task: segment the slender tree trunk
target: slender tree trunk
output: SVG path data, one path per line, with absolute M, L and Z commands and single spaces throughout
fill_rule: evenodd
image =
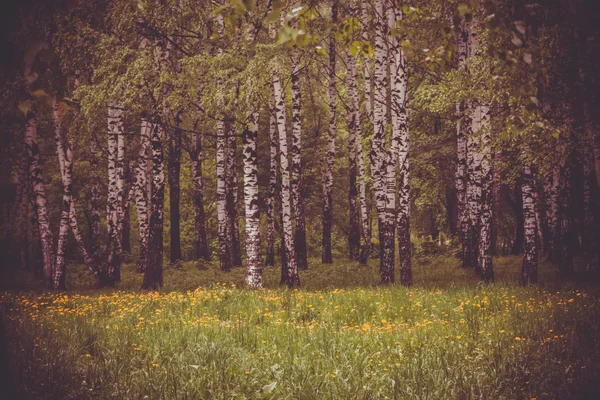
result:
M 246 283 L 249 289 L 262 289 L 262 283 L 261 249 L 260 242 L 260 216 L 258 202 L 258 170 L 257 149 L 258 123 L 259 113 L 253 113 L 251 117 L 251 123 L 244 132 L 243 138 L 244 176 L 244 190 L 245 206 L 246 228 Z
M 182 259 L 181 246 L 180 209 L 180 181 L 182 132 L 179 126 L 181 123 L 181 113 L 178 113 L 175 122 L 176 127 L 170 131 L 168 143 L 168 171 L 170 210 L 170 260 L 172 264 Z
M 348 196 L 349 200 L 349 231 L 348 235 L 349 251 L 349 256 L 350 260 L 359 260 L 360 256 L 360 233 L 359 214 L 357 204 L 358 191 L 357 184 L 357 141 L 361 140 L 361 136 L 356 134 L 360 131 L 360 116 L 358 106 L 358 92 L 356 82 L 356 59 L 348 52 L 346 63 L 348 68 L 347 77 L 347 87 L 349 100 L 348 117 L 347 125 L 348 129 L 348 147 L 349 169 L 349 192 Z
M 277 121 L 275 112 L 274 95 L 272 89 L 271 93 L 270 122 L 269 132 L 270 154 L 270 160 L 269 181 L 267 199 L 267 244 L 265 264 L 267 266 L 273 266 L 275 262 L 275 200 L 277 181 L 277 153 L 278 155 Z
M 372 93 L 371 64 L 370 57 L 366 56 L 363 57 L 365 88 L 365 103 L 366 113 L 369 121 L 372 126 L 375 125 L 373 116 Z M 368 9 L 369 5 L 367 0 L 361 0 L 361 23 L 364 27 L 362 35 L 363 41 L 370 42 L 369 35 L 369 18 Z
M 391 184 L 395 195 L 396 178 L 396 161 L 399 167 L 399 185 L 398 208 L 395 217 L 397 222 L 401 283 L 405 286 L 412 286 L 411 250 L 410 239 L 410 193 L 409 176 L 410 172 L 409 155 L 408 103 L 408 80 L 405 57 L 400 47 L 400 42 L 398 38 L 392 40 L 393 52 L 392 66 L 390 66 L 392 78 L 391 98 L 392 102 L 392 131 L 393 131 L 391 164 L 393 164 Z M 394 5 L 391 21 L 390 28 L 394 29 L 397 21 L 402 19 L 402 14 L 398 6 Z
M 286 127 L 285 104 L 280 81 L 278 77 L 274 76 L 272 81 L 275 101 L 275 113 L 279 138 L 279 143 L 281 174 L 282 220 L 282 229 L 284 240 L 287 276 L 287 284 L 290 288 L 300 286 L 300 281 L 295 256 L 293 240 L 293 232 L 291 208 L 290 171 L 288 160 L 288 156 Z
M 549 228 L 548 233 L 548 239 L 549 243 L 548 250 L 548 261 L 557 262 L 558 258 L 559 232 L 560 234 L 559 219 L 559 210 L 560 174 L 560 167 L 557 165 L 552 167 L 550 171 L 546 175 L 545 183 L 547 223 Z
M 110 281 L 115 282 L 120 280 L 120 273 L 122 246 L 121 240 L 122 236 L 123 194 L 124 164 L 123 165 L 124 147 L 123 109 L 120 103 L 112 102 L 108 109 L 108 190 L 107 211 L 108 233 L 109 242 L 108 247 L 107 276 Z
M 323 212 L 322 223 L 323 227 L 322 240 L 322 263 L 329 264 L 333 262 L 332 257 L 331 238 L 333 218 L 333 202 L 332 198 L 333 182 L 333 172 L 335 157 L 335 143 L 337 131 L 337 109 L 336 105 L 337 99 L 337 92 L 336 85 L 337 81 L 336 72 L 336 49 L 335 36 L 331 33 L 329 48 L 329 83 L 328 90 L 329 112 L 330 112 L 327 151 L 325 161 L 326 169 L 324 175 L 325 181 L 323 197 Z M 338 14 L 338 4 L 335 0 L 332 4 L 332 23 L 336 25 Z
M 296 226 L 294 238 L 295 242 L 295 252 L 299 271 L 308 269 L 306 242 L 306 234 L 304 210 L 304 202 L 301 193 L 300 187 L 302 178 L 301 171 L 302 127 L 301 101 L 300 80 L 300 74 L 297 56 L 293 56 L 292 61 L 291 86 L 292 92 L 292 121 L 293 125 L 292 134 L 292 147 L 291 184 L 293 204 Z
M 24 138 L 27 153 L 33 198 L 35 199 L 35 208 L 41 244 L 43 261 L 43 271 L 44 283 L 47 288 L 51 288 L 53 284 L 52 277 L 55 262 L 54 253 L 52 249 L 53 243 L 53 236 L 50 226 L 44 182 L 43 172 L 40 166 L 40 152 L 37 141 L 37 123 L 35 111 L 29 110 L 26 116 L 26 126 Z
M 132 197 L 132 193 L 131 189 L 132 183 L 132 176 L 131 172 L 132 162 L 124 162 L 124 183 L 125 181 L 124 190 L 123 219 L 122 232 L 122 252 L 130 254 L 131 252 L 131 234 L 130 211 L 130 205 Z
M 499 193 L 500 189 L 499 176 L 498 177 L 499 172 L 497 167 L 498 163 L 498 154 L 493 152 L 492 165 L 492 187 L 491 191 L 492 195 L 492 203 L 491 207 L 492 211 L 491 228 L 490 227 L 491 232 L 490 251 L 492 256 L 498 256 L 497 245 L 498 230 L 499 214 L 499 201 L 500 197 Z M 534 190 L 534 194 L 538 192 Z M 542 231 L 538 229 L 539 233 Z
M 469 221 L 466 191 L 468 179 L 467 172 L 467 133 L 471 124 L 470 116 L 466 108 L 466 102 L 460 100 L 457 104 L 457 162 L 455 180 L 455 184 L 457 193 L 458 211 L 458 232 L 459 242 L 461 242 L 463 267 L 468 267 L 470 263 L 467 238 L 469 229 Z M 458 71 L 466 71 L 466 67 L 465 62 L 469 54 L 469 49 L 468 45 L 470 32 L 469 31 L 470 26 L 466 21 L 460 24 L 460 30 L 457 36 L 458 62 Z
M 217 192 L 217 207 L 218 231 L 220 268 L 224 271 L 229 271 L 231 267 L 230 257 L 227 244 L 227 221 L 226 208 L 227 198 L 225 172 L 225 126 L 224 121 L 219 121 L 217 126 L 216 153 Z
M 140 147 L 137 159 L 134 182 L 135 200 L 140 241 L 140 250 L 137 271 L 144 272 L 146 268 L 148 246 L 149 226 L 148 193 L 148 174 L 150 137 L 152 132 L 153 126 L 146 118 L 142 118 L 140 136 Z
M 387 96 L 387 56 L 386 52 L 387 26 L 385 0 L 376 0 L 376 32 L 375 55 L 374 86 L 374 107 L 373 111 L 374 129 L 373 149 L 371 155 L 372 172 L 374 184 L 376 205 L 378 216 L 380 244 L 380 274 L 382 283 L 394 283 L 394 218 L 388 218 L 387 195 L 387 164 L 390 158 L 385 146 L 385 130 L 387 110 L 386 102 Z
M 231 262 L 232 266 L 242 266 L 241 255 L 241 249 L 239 233 L 239 227 L 237 211 L 238 196 L 237 179 L 237 154 L 236 137 L 228 129 L 227 148 L 227 162 L 226 174 L 227 196 L 228 232 L 230 247 Z
M 164 131 L 159 121 L 152 124 L 152 129 L 150 141 L 152 152 L 152 192 L 148 247 L 146 266 L 144 277 L 141 288 L 144 290 L 156 290 L 162 286 L 163 282 L 163 225 L 165 178 L 163 162 L 164 161 L 163 148 L 163 143 Z
M 537 230 L 537 241 L 538 252 L 543 254 L 546 250 L 546 245 L 543 227 L 544 225 L 541 200 L 539 194 L 538 187 L 534 176 L 533 187 L 532 185 L 535 209 L 535 214 Z
M 521 285 L 537 284 L 537 266 L 538 260 L 537 231 L 538 227 L 536 217 L 534 190 L 534 180 L 531 168 L 525 165 L 522 170 L 522 200 L 524 220 L 524 234 L 525 238 L 524 245 L 524 255 L 522 264 L 521 281 Z
M 93 132 L 90 136 L 89 150 L 90 152 L 90 198 L 89 221 L 91 249 L 93 260 L 99 260 L 98 249 L 99 249 L 100 223 L 100 184 L 98 152 L 98 145 L 96 136 Z
M 65 149 L 61 135 L 62 115 L 62 108 L 60 102 L 56 102 L 53 111 L 56 147 L 63 187 L 63 193 L 61 205 L 61 214 L 56 254 L 56 259 L 53 274 L 53 289 L 61 291 L 66 290 L 66 267 L 65 254 L 69 229 L 72 194 L 72 151 L 68 142 Z
M 488 105 L 479 103 L 475 108 L 475 117 L 473 123 L 473 135 L 480 135 L 480 148 L 478 151 L 480 155 L 479 167 L 480 171 L 481 203 L 479 207 L 479 232 L 478 255 L 477 264 L 481 279 L 486 282 L 493 282 L 494 278 L 492 261 L 491 246 L 492 195 L 493 196 L 492 188 L 491 145 L 490 110 Z
M 228 272 L 231 268 L 231 256 L 230 258 L 227 236 L 227 200 L 226 167 L 226 139 L 225 134 L 226 132 L 224 119 L 220 119 L 217 124 L 216 155 L 216 165 L 217 191 L 216 189 L 217 205 L 218 237 L 219 245 L 219 257 L 221 270 Z M 217 17 L 218 29 L 219 36 L 222 34 L 224 27 L 224 18 L 220 13 Z M 223 51 L 220 47 L 217 54 L 222 55 Z M 223 104 L 223 98 L 218 98 L 219 104 Z M 217 80 L 217 85 L 221 87 L 221 82 Z
M 210 254 L 208 246 L 206 231 L 206 220 L 204 206 L 202 167 L 202 136 L 194 132 L 192 134 L 192 152 L 190 153 L 191 163 L 191 170 L 193 186 L 193 197 L 195 220 L 195 240 L 196 258 L 210 261 Z

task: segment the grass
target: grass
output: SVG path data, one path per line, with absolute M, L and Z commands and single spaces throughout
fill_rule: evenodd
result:
M 120 287 L 99 292 L 91 289 L 92 282 L 82 267 L 69 274 L 69 294 L 50 294 L 32 291 L 4 292 L 0 299 L 0 308 L 5 315 L 10 368 L 17 398 L 138 399 L 244 399 L 248 398 L 347 399 L 411 398 L 434 399 L 505 399 L 600 398 L 600 317 L 596 288 L 590 283 L 562 283 L 551 267 L 543 264 L 540 287 L 518 287 L 519 258 L 508 257 L 495 260 L 497 284 L 488 286 L 478 284 L 470 271 L 459 269 L 457 260 L 439 256 L 418 260 L 414 268 L 415 288 L 378 286 L 377 259 L 365 268 L 349 262 L 328 266 L 312 263 L 309 271 L 300 273 L 304 289 L 291 291 L 278 288 L 279 269 L 267 268 L 264 275 L 268 289 L 256 293 L 240 289 L 244 277 L 241 268 L 225 275 L 212 265 L 185 264 L 165 270 L 165 287 L 162 293 L 144 293 L 137 291 L 142 277 L 126 264 Z

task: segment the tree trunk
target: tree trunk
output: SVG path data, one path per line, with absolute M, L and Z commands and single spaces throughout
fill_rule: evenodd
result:
M 532 185 L 535 209 L 535 214 L 537 230 L 537 242 L 538 252 L 543 254 L 546 250 L 546 241 L 543 228 L 544 225 L 541 200 L 539 194 L 538 187 L 534 176 L 533 187 Z
M 35 208 L 41 244 L 43 261 L 43 270 L 44 284 L 48 289 L 53 286 L 52 276 L 54 268 L 53 239 L 48 213 L 43 173 L 39 163 L 40 153 L 37 141 L 37 123 L 35 111 L 29 110 L 26 116 L 26 126 L 24 138 L 27 153 L 32 191 L 33 196 L 35 200 Z
M 348 118 L 347 122 L 348 132 L 348 148 L 349 170 L 349 231 L 348 235 L 349 255 L 349 260 L 359 260 L 360 256 L 360 233 L 359 214 L 357 206 L 357 198 L 358 194 L 357 181 L 357 141 L 361 140 L 361 136 L 356 134 L 360 131 L 360 116 L 358 106 L 358 92 L 356 82 L 356 60 L 348 51 L 347 56 L 346 64 L 348 68 L 347 76 L 348 104 Z
M 90 136 L 89 150 L 90 152 L 90 197 L 89 222 L 91 249 L 93 260 L 99 260 L 98 249 L 99 249 L 100 221 L 100 184 L 98 152 L 98 145 L 96 136 L 93 132 Z
M 299 271 L 308 269 L 306 242 L 306 234 L 304 210 L 304 203 L 300 189 L 302 177 L 301 173 L 302 125 L 301 103 L 300 76 L 297 56 L 293 56 L 292 61 L 291 86 L 292 92 L 292 121 L 293 125 L 292 134 L 292 146 L 291 185 L 293 204 L 295 215 L 296 226 L 294 238 L 295 242 L 295 252 Z
M 164 132 L 160 122 L 155 120 L 152 126 L 150 142 L 152 153 L 152 189 L 151 208 L 149 230 L 148 247 L 146 267 L 141 288 L 143 290 L 157 290 L 163 285 L 163 223 L 165 179 L 163 163 L 164 159 L 163 150 L 163 142 Z
M 457 159 L 455 180 L 455 184 L 457 193 L 458 213 L 458 237 L 461 244 L 462 250 L 461 258 L 463 267 L 469 267 L 471 263 L 469 250 L 470 224 L 468 211 L 467 196 L 468 177 L 467 172 L 467 137 L 470 130 L 471 123 L 470 114 L 467 109 L 467 103 L 464 101 L 459 101 L 456 106 L 458 119 L 457 126 Z M 470 24 L 464 21 L 460 24 L 460 30 L 457 36 L 458 71 L 467 71 L 465 62 L 469 55 L 469 48 Z
M 249 289 L 262 289 L 262 283 L 261 249 L 260 242 L 260 216 L 258 202 L 258 170 L 257 149 L 258 123 L 259 113 L 253 113 L 251 117 L 251 123 L 246 129 L 243 136 L 244 178 L 244 189 L 246 228 L 246 283 Z
M 107 209 L 108 237 L 109 241 L 108 246 L 107 276 L 109 280 L 113 282 L 120 281 L 120 273 L 122 246 L 121 238 L 122 240 L 123 202 L 124 158 L 124 138 L 123 115 L 123 108 L 120 103 L 112 102 L 108 109 L 108 192 Z
M 537 268 L 538 258 L 537 235 L 537 227 L 534 192 L 534 180 L 530 166 L 524 166 L 522 170 L 522 183 L 521 187 L 524 222 L 524 255 L 522 263 L 521 280 L 521 285 L 537 284 Z
M 226 211 L 227 199 L 226 181 L 225 170 L 225 123 L 221 120 L 217 124 L 216 155 L 217 192 L 217 209 L 219 250 L 220 268 L 224 271 L 230 271 L 231 267 L 231 259 L 227 242 L 227 209 Z
M 229 248 L 232 266 L 242 266 L 241 255 L 241 249 L 239 233 L 239 227 L 237 211 L 238 196 L 237 191 L 237 155 L 236 136 L 227 128 L 228 135 L 227 142 L 226 180 L 227 192 L 227 210 L 228 222 L 227 227 Z
M 182 133 L 179 127 L 181 123 L 181 113 L 178 113 L 175 122 L 176 127 L 170 131 L 168 143 L 168 174 L 170 209 L 170 260 L 172 264 L 182 259 L 181 246 L 180 209 L 180 180 Z
M 291 208 L 290 171 L 288 159 L 286 127 L 285 104 L 280 81 L 278 77 L 274 76 L 272 82 L 274 91 L 275 107 L 275 113 L 279 138 L 279 143 L 281 174 L 282 220 L 282 230 L 284 239 L 283 244 L 285 248 L 287 280 L 288 287 L 292 288 L 300 285 L 300 281 L 296 264 L 293 240 L 293 232 Z
M 206 231 L 206 220 L 204 206 L 202 167 L 202 154 L 203 150 L 202 143 L 202 136 L 194 132 L 192 134 L 192 152 L 190 152 L 191 166 L 191 171 L 193 186 L 193 197 L 195 221 L 195 241 L 196 257 L 210 262 L 210 254 L 208 246 Z
M 274 266 L 275 262 L 275 200 L 277 181 L 277 157 L 278 153 L 277 122 L 275 111 L 275 103 L 273 89 L 271 91 L 271 104 L 269 113 L 270 117 L 269 137 L 270 149 L 270 158 L 269 181 L 267 199 L 267 244 L 265 264 L 267 266 Z
M 125 181 L 124 192 L 124 203 L 122 234 L 122 252 L 130 254 L 131 252 L 131 234 L 130 211 L 130 205 L 133 192 L 131 191 L 132 187 L 132 181 L 131 170 L 132 162 L 127 162 L 123 164 L 125 165 L 124 172 Z
M 412 286 L 412 278 L 410 232 L 410 193 L 409 176 L 410 172 L 409 155 L 408 103 L 408 79 L 405 58 L 398 38 L 394 38 L 392 42 L 393 50 L 393 62 L 390 67 L 392 75 L 391 99 L 392 103 L 392 126 L 393 136 L 392 140 L 391 177 L 389 185 L 395 191 L 391 194 L 395 196 L 396 176 L 396 162 L 399 167 L 399 185 L 398 208 L 395 216 L 397 225 L 400 267 L 400 276 L 401 284 L 405 286 Z M 396 29 L 396 21 L 403 19 L 402 13 L 396 4 L 391 15 L 390 29 Z
M 373 149 L 371 155 L 372 172 L 375 192 L 375 197 L 379 226 L 380 248 L 380 274 L 382 283 L 394 283 L 394 218 L 388 218 L 387 195 L 387 163 L 390 157 L 385 147 L 385 130 L 387 110 L 386 100 L 387 96 L 387 56 L 386 52 L 387 26 L 385 0 L 376 0 L 376 32 L 375 55 L 374 86 L 374 107 L 373 111 L 374 129 Z
M 148 174 L 150 137 L 152 132 L 153 126 L 146 118 L 142 118 L 141 122 L 140 139 L 140 147 L 135 170 L 134 187 L 136 208 L 140 241 L 140 250 L 138 264 L 137 268 L 138 272 L 144 272 L 146 268 L 147 255 L 148 249 L 149 223 L 148 196 Z
M 216 153 L 216 167 L 217 191 L 216 189 L 217 205 L 218 237 L 219 245 L 219 257 L 221 270 L 228 272 L 231 270 L 231 258 L 229 252 L 227 233 L 227 196 L 226 165 L 226 132 L 225 121 L 222 116 L 217 124 Z M 220 13 L 217 17 L 218 31 L 219 35 L 222 34 L 224 27 L 224 18 Z M 223 103 L 222 96 L 218 100 L 219 104 Z M 217 54 L 224 53 L 220 47 Z M 220 80 L 217 80 L 217 86 L 221 86 Z
M 54 106 L 53 112 L 56 147 L 62 181 L 63 191 L 61 206 L 61 213 L 57 246 L 53 275 L 53 287 L 55 290 L 62 291 L 66 290 L 66 267 L 65 256 L 70 220 L 70 216 L 72 197 L 72 151 L 68 141 L 65 149 L 61 135 L 62 115 L 62 111 L 61 103 L 57 101 Z
M 337 131 L 337 109 L 336 104 L 337 100 L 336 77 L 336 49 L 335 36 L 331 34 L 329 48 L 329 69 L 328 73 L 329 77 L 328 91 L 329 111 L 330 112 L 327 151 L 325 161 L 326 169 L 324 175 L 325 181 L 323 197 L 322 236 L 322 263 L 329 264 L 333 262 L 332 257 L 331 238 L 333 218 L 333 202 L 332 198 L 333 182 L 333 172 L 335 157 L 335 143 Z M 338 5 L 337 1 L 333 1 L 331 10 L 332 14 L 332 23 L 336 25 L 338 14 Z
M 479 222 L 478 220 L 479 229 L 478 236 L 479 236 L 477 264 L 481 279 L 486 282 L 493 282 L 494 278 L 492 261 L 491 246 L 492 199 L 493 195 L 492 189 L 491 146 L 490 110 L 488 105 L 479 103 L 475 108 L 475 114 L 473 122 L 473 135 L 479 135 L 480 148 L 478 151 L 480 173 L 479 174 L 481 192 L 480 197 Z

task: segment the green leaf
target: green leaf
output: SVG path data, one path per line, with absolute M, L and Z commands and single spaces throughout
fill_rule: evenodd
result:
M 354 41 L 351 45 L 349 50 L 351 55 L 354 57 L 356 57 L 359 52 L 361 52 L 362 44 L 360 41 Z
M 223 13 L 223 12 L 230 6 L 226 4 L 218 7 L 213 10 L 213 15 L 216 16 L 217 16 Z
M 266 24 L 268 24 L 279 20 L 281 16 L 281 11 L 277 9 L 271 12 L 265 17 L 264 22 Z
M 459 16 L 463 17 L 468 11 L 469 10 L 469 6 L 466 4 L 459 4 L 457 8 Z
M 242 2 L 246 10 L 251 11 L 253 11 L 255 8 L 256 4 L 256 0 L 242 0 Z

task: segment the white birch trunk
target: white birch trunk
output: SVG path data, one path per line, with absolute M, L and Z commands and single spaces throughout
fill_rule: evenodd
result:
M 380 271 L 382 283 L 394 283 L 394 218 L 390 219 L 387 214 L 387 164 L 390 158 L 385 146 L 385 130 L 387 110 L 387 48 L 386 44 L 387 36 L 386 0 L 376 0 L 376 31 L 375 54 L 374 87 L 374 106 L 373 110 L 374 130 L 373 149 L 371 155 L 372 174 L 374 183 L 376 207 L 378 215 L 380 244 Z
M 290 288 L 299 286 L 300 282 L 295 257 L 291 208 L 290 171 L 288 157 L 286 126 L 285 106 L 280 79 L 275 75 L 272 80 L 275 103 L 275 113 L 279 138 L 279 143 L 281 174 L 282 218 L 282 227 L 285 251 L 287 284 Z
M 123 161 L 124 143 L 123 114 L 123 105 L 117 102 L 112 102 L 108 109 L 108 197 L 107 202 L 108 246 L 107 277 L 111 282 L 120 281 L 121 247 L 122 234 L 121 234 L 123 207 L 123 191 L 124 169 Z
M 37 219 L 42 251 L 44 284 L 48 288 L 53 287 L 52 277 L 55 259 L 53 249 L 53 237 L 49 220 L 43 173 L 39 163 L 40 152 L 37 141 L 37 122 L 35 112 L 31 110 L 26 114 L 26 127 L 24 136 L 24 140 L 27 151 L 32 192 L 35 202 L 34 202 Z
M 521 284 L 525 285 L 537 283 L 537 269 L 538 257 L 537 234 L 538 226 L 536 218 L 536 212 L 534 192 L 534 180 L 531 168 L 527 165 L 522 168 L 523 181 L 522 182 L 522 196 L 524 227 L 524 255 L 522 263 L 521 278 Z
M 277 170 L 278 164 L 277 160 L 278 150 L 278 138 L 277 121 L 275 113 L 275 109 L 273 88 L 271 88 L 271 95 L 269 111 L 270 119 L 269 132 L 270 154 L 270 159 L 269 180 L 267 198 L 267 244 L 265 266 L 273 266 L 275 261 L 275 200 L 277 180 Z
M 399 190 L 397 214 L 395 216 L 397 222 L 401 283 L 406 286 L 412 285 L 411 249 L 410 240 L 410 190 L 409 179 L 410 173 L 409 150 L 410 146 L 408 122 L 408 80 L 406 60 L 400 45 L 398 38 L 392 38 L 393 59 L 390 67 L 392 78 L 391 96 L 392 106 L 391 110 L 393 135 L 392 144 L 392 150 L 397 152 L 392 161 L 399 164 Z M 396 4 L 391 15 L 390 28 L 396 28 L 396 21 L 403 19 L 401 11 Z M 394 177 L 397 169 L 394 165 Z
M 244 176 L 244 188 L 246 227 L 246 283 L 249 289 L 262 289 L 262 283 L 261 249 L 260 242 L 260 216 L 258 202 L 258 169 L 257 150 L 258 122 L 259 114 L 254 112 L 251 116 L 251 122 L 244 132 L 243 140 Z
M 304 210 L 304 205 L 300 190 L 300 186 L 302 177 L 301 172 L 302 126 L 301 101 L 300 80 L 300 74 L 298 60 L 298 55 L 294 54 L 292 58 L 291 86 L 292 92 L 292 146 L 291 187 L 296 226 L 295 235 L 295 251 L 298 268 L 300 270 L 306 270 L 308 266 L 306 248 L 306 236 Z
M 335 144 L 337 132 L 337 92 L 336 85 L 337 81 L 336 72 L 336 50 L 335 35 L 331 33 L 329 41 L 329 67 L 328 74 L 329 78 L 328 87 L 329 117 L 329 124 L 327 145 L 327 149 L 325 158 L 324 185 L 323 201 L 322 234 L 322 263 L 329 264 L 333 263 L 332 256 L 332 249 L 331 238 L 333 219 L 333 202 L 332 198 L 333 182 L 333 172 L 335 157 Z M 334 25 L 337 21 L 338 7 L 337 0 L 332 3 L 332 22 Z
M 147 193 L 148 181 L 149 151 L 150 137 L 152 130 L 152 124 L 146 118 L 142 118 L 141 122 L 140 137 L 140 146 L 134 176 L 134 197 L 136 208 L 140 241 L 140 249 L 137 269 L 140 273 L 145 271 L 147 258 L 149 229 L 149 220 L 148 197 Z
M 477 210 L 479 231 L 477 266 L 481 277 L 485 282 L 491 282 L 494 280 L 491 250 L 491 230 L 492 208 L 492 200 L 493 194 L 492 190 L 491 143 L 490 109 L 488 105 L 480 103 L 474 108 L 473 131 L 473 135 L 479 136 L 479 146 L 474 157 L 476 160 L 476 166 L 479 170 L 478 174 L 479 182 L 479 194 L 480 203 Z
M 53 275 L 53 286 L 55 290 L 66 290 L 65 274 L 66 270 L 65 254 L 69 229 L 72 194 L 71 195 L 72 161 L 72 152 L 68 141 L 65 149 L 61 135 L 62 115 L 61 103 L 57 101 L 54 106 L 53 112 L 56 148 L 62 181 L 63 191 L 61 206 L 61 214 L 56 254 L 56 258 Z

